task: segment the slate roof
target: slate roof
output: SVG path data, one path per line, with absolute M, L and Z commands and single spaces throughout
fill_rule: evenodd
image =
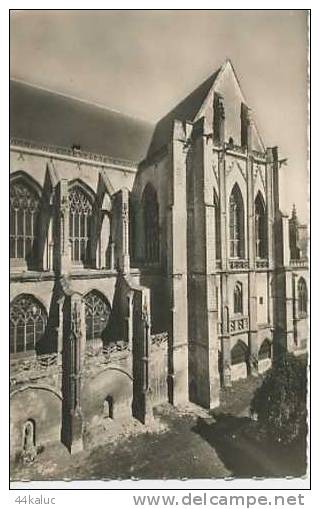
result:
M 130 117 L 106 108 L 42 89 L 22 82 L 11 80 L 10 85 L 10 136 L 38 143 L 69 148 L 79 145 L 82 151 L 105 155 L 111 157 L 136 162 L 142 161 L 146 156 L 150 156 L 167 144 L 171 138 L 174 120 L 193 121 L 200 109 L 219 73 L 219 68 L 154 126 L 150 123 Z
M 72 98 L 35 87 L 12 79 L 10 85 L 10 136 L 24 139 L 38 143 L 70 148 L 74 145 L 80 145 L 81 150 L 130 161 L 141 161 L 146 155 L 150 142 L 154 126 L 146 122 L 91 104 Z
M 156 125 L 148 152 L 148 156 L 150 156 L 169 142 L 172 133 L 173 123 L 174 120 L 193 121 L 201 107 L 216 79 L 221 69 L 221 67 L 216 71 L 184 99 L 173 109 L 159 121 Z

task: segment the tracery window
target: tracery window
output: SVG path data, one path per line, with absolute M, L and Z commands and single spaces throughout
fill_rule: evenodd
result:
M 103 297 L 100 293 L 95 291 L 90 291 L 85 297 L 85 310 L 86 332 L 86 341 L 102 339 L 102 335 L 108 324 L 111 312 L 111 308 L 108 300 Z
M 242 197 L 240 190 L 237 184 L 233 188 L 230 196 L 229 203 L 229 229 L 230 251 L 230 258 L 244 258 L 244 209 Z
M 301 317 L 307 314 L 308 303 L 308 299 L 307 286 L 305 280 L 301 277 L 298 282 L 298 313 Z
M 35 264 L 34 245 L 37 235 L 37 225 L 40 201 L 37 195 L 27 183 L 20 179 L 10 185 L 10 258 L 15 259 L 24 259 L 31 265 Z
M 256 256 L 259 258 L 267 258 L 267 221 L 265 207 L 263 199 L 260 192 L 259 192 L 255 200 L 255 229 L 256 251 Z
M 243 297 L 242 284 L 239 282 L 237 282 L 234 289 L 234 313 L 237 314 L 243 314 Z
M 145 243 L 145 262 L 159 262 L 159 209 L 156 191 L 155 190 L 152 185 L 148 184 L 144 191 L 142 200 L 143 208 L 144 231 Z
M 71 258 L 73 262 L 81 262 L 85 264 L 89 263 L 90 259 L 90 244 L 91 228 L 92 206 L 91 201 L 85 192 L 81 188 L 80 186 L 73 186 L 69 192 L 69 234 L 71 246 Z
M 13 353 L 25 352 L 35 350 L 37 344 L 43 336 L 46 327 L 47 319 L 47 313 L 41 304 L 31 295 L 21 295 L 16 298 L 10 307 L 10 353 L 15 354 Z

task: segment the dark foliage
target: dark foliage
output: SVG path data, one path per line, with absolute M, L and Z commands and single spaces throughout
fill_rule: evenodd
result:
M 300 359 L 294 357 L 293 355 L 287 354 L 282 357 L 273 367 L 267 375 L 261 386 L 257 389 L 251 402 L 251 413 L 256 416 L 261 429 L 274 441 L 288 444 L 296 440 L 306 436 L 306 431 L 307 411 L 306 407 L 307 385 L 307 371 L 305 363 Z

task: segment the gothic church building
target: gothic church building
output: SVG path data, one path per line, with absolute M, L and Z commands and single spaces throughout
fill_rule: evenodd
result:
M 266 371 L 276 356 L 287 350 L 297 355 L 307 350 L 308 272 L 306 227 L 300 224 L 295 209 L 289 219 L 279 208 L 279 174 L 281 167 L 277 147 L 266 148 L 242 92 L 231 62 L 227 62 L 154 126 L 103 108 L 16 81 L 11 82 L 10 271 L 11 452 L 13 460 L 21 456 L 30 438 L 35 447 L 60 440 L 72 453 L 84 447 L 84 438 L 100 419 L 124 421 L 133 417 L 144 423 L 153 418 L 153 406 L 168 401 L 174 405 L 191 401 L 206 408 L 218 407 L 220 387 L 232 384 L 235 380 Z

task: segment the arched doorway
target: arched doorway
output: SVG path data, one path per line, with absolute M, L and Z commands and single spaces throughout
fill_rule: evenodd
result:
M 272 363 L 272 343 L 267 337 L 262 343 L 258 352 L 259 372 L 262 373 L 270 368 Z
M 265 339 L 261 345 L 258 356 L 259 360 L 271 359 L 272 353 L 272 345 L 270 340 L 269 339 Z
M 248 374 L 248 348 L 246 344 L 242 340 L 238 340 L 236 344 L 233 347 L 231 351 L 231 380 L 234 381 L 239 379 L 246 378 Z

